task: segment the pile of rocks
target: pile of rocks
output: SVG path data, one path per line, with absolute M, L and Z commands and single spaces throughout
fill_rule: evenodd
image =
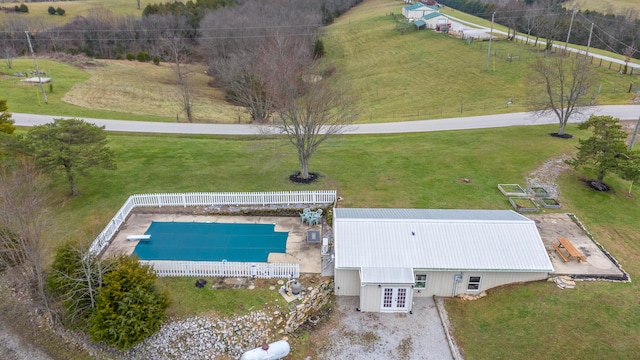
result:
M 471 301 L 479 299 L 487 296 L 487 292 L 483 291 L 482 292 L 476 295 L 468 294 L 461 294 L 457 296 L 463 300 Z
M 246 315 L 227 320 L 211 319 L 196 317 L 180 321 L 176 321 L 165 324 L 160 331 L 134 347 L 121 357 L 125 359 L 159 359 L 163 358 L 178 359 L 213 359 L 224 354 L 237 358 L 248 350 L 269 342 L 277 336 L 277 323 L 282 323 L 283 314 L 277 311 L 269 315 L 262 311 L 250 313 Z
M 284 333 L 292 333 L 299 327 L 308 321 L 312 322 L 317 322 L 319 319 L 317 314 L 322 307 L 328 303 L 333 292 L 334 285 L 332 280 L 326 280 L 317 287 L 308 292 L 301 304 L 297 305 L 295 309 L 290 313 L 284 328 Z

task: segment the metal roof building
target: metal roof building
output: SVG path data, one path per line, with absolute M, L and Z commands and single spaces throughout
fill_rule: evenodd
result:
M 414 296 L 454 296 L 459 294 L 480 292 L 489 288 L 508 283 L 544 279 L 553 268 L 534 221 L 510 210 L 441 210 L 419 209 L 361 209 L 335 208 L 333 226 L 334 232 L 336 295 L 360 295 L 361 307 L 367 311 L 385 311 L 384 306 L 380 307 L 380 294 L 372 290 L 391 291 L 389 295 L 393 299 L 395 289 L 404 287 L 407 300 Z M 393 306 L 388 311 L 408 311 L 411 304 L 406 302 L 407 308 Z M 372 300 L 363 299 L 363 290 L 371 292 Z M 374 289 L 365 289 L 372 284 Z M 417 283 L 419 292 L 415 291 Z

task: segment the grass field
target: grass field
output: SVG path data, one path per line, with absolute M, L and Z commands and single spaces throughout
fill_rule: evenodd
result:
M 540 126 L 412 134 L 365 136 L 342 136 L 322 145 L 310 162 L 310 170 L 321 173 L 320 181 L 311 185 L 290 184 L 287 177 L 298 169 L 295 154 L 285 139 L 257 137 L 188 136 L 109 134 L 109 142 L 116 154 L 118 170 L 95 172 L 92 177 L 78 179 L 80 195 L 71 199 L 63 175 L 52 184 L 61 208 L 55 209 L 56 220 L 66 230 L 59 243 L 69 238 L 91 242 L 131 193 L 204 191 L 250 191 L 336 189 L 343 198 L 342 207 L 383 207 L 511 209 L 506 197 L 497 190 L 497 183 L 524 183 L 527 174 L 551 157 L 575 151 L 578 139 L 564 140 L 548 137 L 558 126 Z M 499 54 L 520 51 L 524 58 L 518 65 L 495 58 L 495 71 L 484 72 L 486 48 L 425 32 L 400 35 L 394 31 L 389 11 L 399 13 L 402 3 L 370 0 L 355 8 L 329 28 L 325 44 L 339 72 L 348 73 L 365 109 L 370 108 L 371 118 L 362 121 L 421 119 L 447 106 L 459 109 L 463 97 L 465 114 L 503 111 L 483 104 L 505 102 L 513 93 L 517 104 L 525 87 L 523 76 L 525 51 L 505 42 L 493 43 Z M 580 282 L 575 290 L 561 290 L 548 282 L 515 285 L 489 291 L 489 296 L 475 302 L 445 301 L 457 339 L 468 359 L 514 359 L 518 358 L 565 359 L 635 359 L 640 351 L 640 310 L 638 303 L 640 288 L 637 283 Z M 580 181 L 581 174 L 569 172 L 560 178 L 562 212 L 573 212 L 635 279 L 640 276 L 638 224 L 640 194 L 626 195 L 628 183 L 610 176 L 604 180 L 614 188 L 609 194 L 591 191 Z M 153 102 L 151 94 L 136 98 L 136 94 L 154 86 L 140 80 L 141 86 L 121 97 L 122 104 L 109 99 L 122 113 L 91 110 L 62 103 L 61 98 L 91 77 L 102 87 L 112 86 L 107 77 L 129 79 L 136 70 L 120 68 L 128 63 L 112 63 L 113 72 L 93 73 L 42 60 L 41 68 L 52 72 L 55 79 L 50 105 L 37 105 L 38 88 L 24 87 L 4 75 L 0 80 L 0 98 L 9 98 L 10 111 L 16 111 L 11 102 L 26 112 L 58 111 L 74 116 L 173 121 L 171 117 L 133 115 L 136 102 Z M 228 315 L 241 309 L 233 294 L 227 299 L 187 299 L 175 303 L 170 312 L 177 317 L 213 312 Z M 631 78 L 604 71 L 602 98 L 615 103 L 629 100 L 623 92 Z M 192 283 L 189 279 L 163 281 L 175 300 Z M 82 92 L 97 91 L 82 100 L 89 106 L 101 99 L 99 89 L 88 87 Z M 310 347 L 323 340 L 310 333 L 300 335 Z M 570 124 L 568 132 L 583 138 L 589 135 Z M 416 46 L 416 40 L 424 40 L 430 46 Z M 257 301 L 270 301 L 265 294 Z M 620 93 L 612 93 L 614 83 Z
M 577 139 L 565 141 L 547 136 L 556 126 L 543 126 L 397 135 L 361 136 L 343 136 L 322 146 L 310 163 L 311 170 L 322 173 L 321 181 L 310 186 L 290 184 L 286 177 L 297 169 L 295 155 L 283 139 L 111 134 L 109 140 L 119 163 L 116 171 L 101 171 L 79 181 L 80 196 L 62 201 L 58 219 L 61 224 L 80 224 L 66 236 L 91 241 L 131 193 L 197 191 L 252 191 L 326 189 L 337 189 L 344 200 L 342 206 L 359 207 L 463 208 L 510 209 L 508 202 L 495 186 L 499 183 L 523 183 L 526 175 L 550 157 L 574 151 Z M 446 301 L 457 338 L 469 359 L 526 357 L 527 353 L 550 354 L 548 358 L 600 358 L 614 352 L 624 359 L 640 351 L 636 325 L 640 319 L 637 304 L 638 284 L 597 283 L 578 283 L 578 289 L 561 291 L 550 283 L 538 283 L 493 290 L 488 297 L 476 302 Z M 571 172 L 561 178 L 562 212 L 574 212 L 623 265 L 633 278 L 640 275 L 640 264 L 635 260 L 640 254 L 637 231 L 637 219 L 640 197 L 625 195 L 628 184 L 613 177 L 604 180 L 615 188 L 612 193 L 597 193 L 586 188 L 575 173 Z M 197 307 L 185 300 L 184 304 L 174 306 L 171 313 L 176 316 L 217 311 L 202 300 Z M 62 175 L 55 183 L 59 196 L 67 196 L 67 186 Z M 581 137 L 588 135 L 570 126 L 568 132 Z M 309 347 L 314 343 L 313 333 L 309 333 Z M 471 179 L 471 183 L 462 182 L 461 178 Z M 239 305 L 229 305 L 232 312 Z M 585 339 L 576 344 L 576 338 Z
M 623 14 L 626 9 L 632 9 L 640 12 L 640 3 L 636 0 L 611 0 L 607 1 L 591 0 L 571 0 L 566 2 L 564 6 L 568 9 L 571 9 L 574 5 L 581 10 L 595 10 L 601 13 L 608 14 Z
M 525 102 L 531 63 L 543 55 L 542 49 L 508 41 L 496 41 L 492 43 L 491 57 L 487 71 L 487 43 L 481 42 L 468 43 L 459 39 L 430 31 L 420 31 L 402 35 L 395 30 L 395 24 L 391 13 L 400 14 L 401 4 L 379 0 L 372 0 L 361 4 L 339 19 L 326 30 L 325 43 L 329 60 L 334 62 L 338 72 L 348 77 L 359 99 L 363 115 L 360 122 L 373 122 L 407 120 L 423 118 L 449 117 L 520 111 L 526 111 Z M 636 81 L 638 76 L 623 76 L 608 68 L 597 66 L 596 76 L 603 85 L 599 94 L 594 90 L 593 95 L 598 103 L 625 104 L 633 97 L 622 90 L 629 86 L 629 81 Z M 516 56 L 519 60 L 507 61 L 509 54 Z M 510 98 L 514 104 L 507 104 Z
M 29 12 L 25 14 L 6 14 L 0 11 L 0 21 L 10 21 L 11 17 L 18 16 L 29 19 L 34 24 L 43 25 L 46 27 L 50 27 L 62 25 L 68 22 L 75 16 L 87 16 L 93 11 L 106 9 L 118 15 L 136 15 L 141 16 L 144 7 L 148 4 L 157 3 L 156 1 L 145 0 L 141 0 L 141 9 L 137 10 L 137 2 L 134 0 L 82 0 L 78 1 L 62 1 L 40 2 L 29 2 L 24 4 L 29 7 Z M 65 10 L 64 16 L 54 15 L 49 15 L 47 10 L 50 6 L 57 8 L 59 7 Z M 7 3 L 0 5 L 6 7 L 8 6 L 13 7 L 16 3 Z
M 399 121 L 526 111 L 525 103 L 530 64 L 543 54 L 541 49 L 523 44 L 506 41 L 493 41 L 490 71 L 486 71 L 487 43 L 479 42 L 470 43 L 428 30 L 401 35 L 394 30 L 395 23 L 391 13 L 400 14 L 403 4 L 381 0 L 368 0 L 350 11 L 326 29 L 324 40 L 327 51 L 326 61 L 334 63 L 338 74 L 349 79 L 358 98 L 361 111 L 359 122 Z M 107 65 L 88 68 L 83 72 L 73 71 L 62 64 L 59 71 L 53 63 L 41 63 L 41 67 L 53 71 L 55 89 L 48 105 L 38 105 L 37 88 L 20 86 L 15 78 L 2 76 L 1 80 L 0 97 L 7 98 L 10 111 L 85 117 L 163 121 L 174 121 L 180 107 L 173 94 L 177 93 L 168 67 L 124 61 L 98 62 Z M 195 108 L 197 121 L 231 123 L 247 121 L 247 116 L 242 110 L 224 102 L 220 91 L 207 86 L 208 79 L 199 68 L 196 75 L 197 91 Z M 639 89 L 638 75 L 620 75 L 616 66 L 609 70 L 608 63 L 594 63 L 599 84 L 591 93 L 598 104 L 627 104 L 635 95 L 626 92 L 632 82 Z M 16 60 L 16 68 L 30 69 L 30 59 Z M 0 66 L 0 72 L 10 73 L 3 62 Z M 520 60 L 506 61 L 509 53 Z M 458 11 L 455 16 L 464 17 Z
M 5 62 L 0 63 L 0 83 L 0 98 L 8 100 L 9 110 L 13 112 L 48 114 L 79 117 L 155 121 L 176 121 L 176 114 L 179 114 L 180 121 L 187 121 L 180 102 L 180 89 L 175 85 L 174 74 L 167 63 L 162 63 L 158 66 L 152 64 L 133 61 L 106 61 L 96 60 L 84 64 L 82 69 L 59 62 L 45 59 L 38 59 L 39 69 L 53 79 L 52 88 L 45 84 L 45 89 L 49 104 L 43 103 L 40 87 L 36 84 L 26 85 L 20 82 L 21 78 L 8 75 L 16 72 L 29 73 L 33 68 L 33 60 L 26 58 L 14 59 L 12 69 L 8 69 Z M 221 91 L 211 87 L 207 84 L 210 79 L 204 72 L 204 66 L 193 66 L 192 78 L 194 87 L 193 106 L 195 121 L 200 122 L 236 123 L 240 120 L 248 121 L 244 109 L 227 104 Z

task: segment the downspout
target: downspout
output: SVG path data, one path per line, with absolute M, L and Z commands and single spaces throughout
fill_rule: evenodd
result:
M 455 297 L 456 295 L 456 291 L 458 282 L 462 279 L 462 273 L 460 274 L 455 274 L 454 276 L 454 280 L 451 297 Z

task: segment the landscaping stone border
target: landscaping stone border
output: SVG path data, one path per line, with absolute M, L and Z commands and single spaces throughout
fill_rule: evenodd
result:
M 543 198 L 539 198 L 539 203 L 545 208 L 557 209 L 561 208 L 561 204 L 560 203 L 557 199 L 553 198 L 545 197 L 541 197 Z M 550 204 L 546 202 L 549 200 L 553 200 L 556 204 Z
M 509 201 L 513 208 L 517 211 L 521 213 L 530 213 L 537 212 L 540 210 L 539 209 L 534 201 L 530 198 L 526 198 L 532 205 L 534 207 L 520 207 L 516 204 L 516 200 L 526 200 L 522 197 L 509 197 Z
M 537 198 L 546 198 L 550 197 L 550 193 L 543 187 L 539 186 L 533 186 L 528 188 L 529 193 L 533 196 Z
M 501 192 L 503 195 L 511 197 L 526 197 L 527 193 L 524 188 L 523 188 L 518 184 L 497 184 L 498 188 Z M 521 191 L 516 192 L 512 192 L 505 190 L 505 187 L 508 187 L 506 186 L 515 187 Z

